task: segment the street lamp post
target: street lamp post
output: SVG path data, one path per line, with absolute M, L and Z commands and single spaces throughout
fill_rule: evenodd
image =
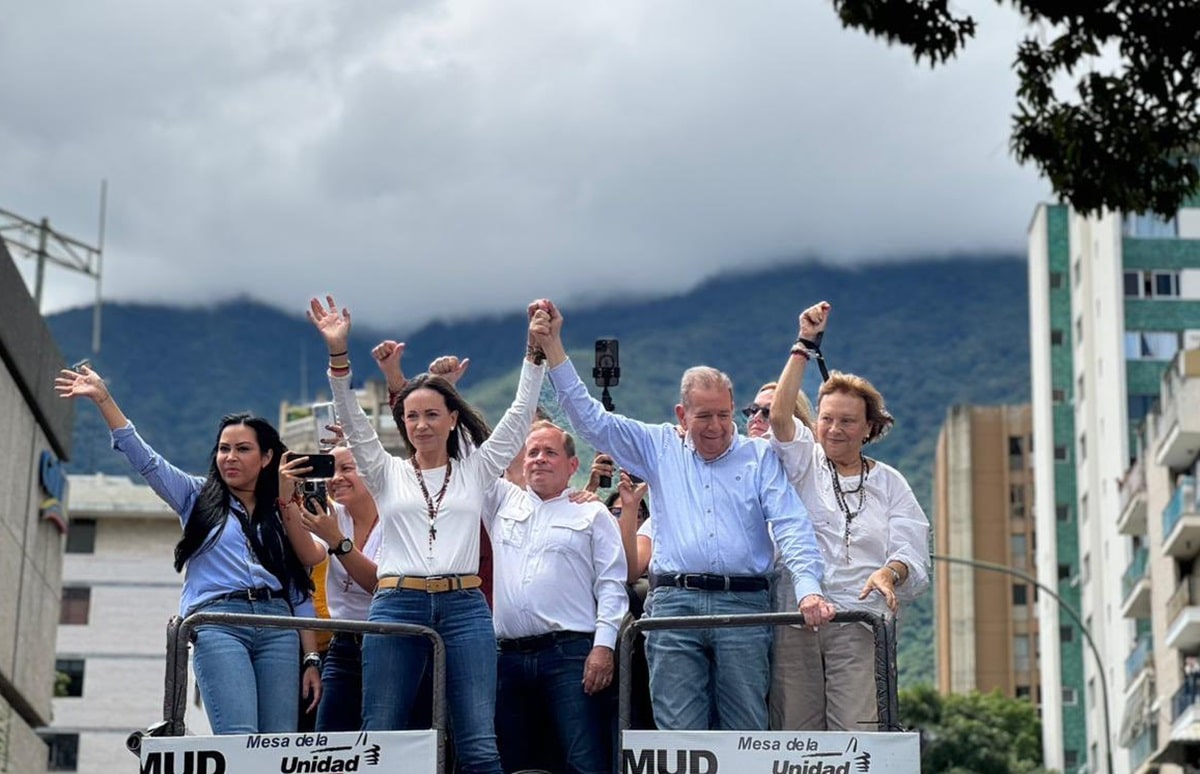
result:
M 1104 667 L 1099 651 L 1088 630 L 1078 612 L 1069 605 L 1053 590 L 1042 584 L 1033 576 L 1023 571 L 1004 565 L 973 559 L 935 554 L 931 556 L 932 560 L 974 567 L 979 569 L 1007 574 L 1021 579 L 1036 586 L 1039 590 L 1051 596 L 1057 603 L 1062 611 L 1068 614 L 1080 630 L 1095 659 L 1101 687 L 1107 774 L 1112 774 L 1113 770 L 1109 714 L 1108 690 Z

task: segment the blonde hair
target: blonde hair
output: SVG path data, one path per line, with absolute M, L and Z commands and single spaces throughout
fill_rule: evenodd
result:
M 874 442 L 884 437 L 894 424 L 895 420 L 886 408 L 882 395 L 869 381 L 862 377 L 833 370 L 828 378 L 821 386 L 818 393 L 818 404 L 827 395 L 835 393 L 843 393 L 863 398 L 866 409 L 866 418 L 869 428 L 864 444 Z
M 795 403 L 792 413 L 793 417 L 799 420 L 812 431 L 814 428 L 812 405 L 803 391 L 798 391 Z M 778 390 L 778 382 L 772 381 L 762 385 L 758 390 L 758 393 L 769 390 L 774 391 Z

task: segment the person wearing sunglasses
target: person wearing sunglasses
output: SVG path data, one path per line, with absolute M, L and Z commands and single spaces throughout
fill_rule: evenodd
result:
M 822 301 L 806 309 L 799 317 L 799 334 L 780 377 L 770 407 L 771 442 L 809 513 L 824 557 L 823 591 L 839 610 L 862 610 L 881 615 L 897 615 L 901 603 L 913 600 L 929 586 L 929 522 L 906 480 L 896 469 L 862 453 L 865 446 L 882 438 L 894 422 L 878 390 L 863 377 L 834 371 L 819 389 L 815 430 L 786 415 L 798 396 L 807 360 L 814 355 L 806 343 L 816 341 L 827 325 L 831 306 Z M 797 687 L 786 699 L 781 729 L 863 731 L 878 721 L 873 632 L 866 623 L 834 624 L 817 632 L 801 630 L 784 651 L 798 656 L 790 675 Z

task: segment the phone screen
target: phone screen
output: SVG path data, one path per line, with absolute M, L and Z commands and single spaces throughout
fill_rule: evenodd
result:
M 327 437 L 329 432 L 325 429 L 327 425 L 335 424 L 335 419 L 334 404 L 330 402 L 314 404 L 312 408 L 314 425 L 314 441 L 317 448 L 325 448 L 329 444 L 323 444 L 322 440 Z

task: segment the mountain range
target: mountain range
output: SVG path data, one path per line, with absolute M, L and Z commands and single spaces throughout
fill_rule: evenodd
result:
M 829 300 L 833 313 L 821 348 L 830 367 L 863 375 L 880 388 L 897 423 L 889 436 L 867 452 L 894 465 L 906 476 L 927 512 L 931 512 L 932 465 L 937 435 L 948 408 L 956 404 L 1025 403 L 1029 398 L 1028 311 L 1025 261 L 1018 256 L 964 255 L 841 267 L 811 262 L 718 276 L 677 295 L 648 297 L 630 288 L 624 299 L 578 307 L 562 301 L 565 340 L 584 379 L 590 376 L 595 338 L 619 338 L 621 381 L 611 392 L 617 411 L 649 422 L 672 421 L 682 370 L 700 363 L 716 366 L 732 376 L 739 407 L 752 400 L 759 384 L 776 379 L 796 334 L 798 313 L 816 300 Z M 68 362 L 89 356 L 143 436 L 163 455 L 185 469 L 204 472 L 220 415 L 245 409 L 277 421 L 281 401 L 302 402 L 327 393 L 324 345 L 302 313 L 307 299 L 298 299 L 295 310 L 280 310 L 246 296 L 201 308 L 122 303 L 104 304 L 102 351 L 90 355 L 92 309 L 76 309 L 53 315 L 47 320 Z M 416 374 L 436 355 L 450 353 L 472 358 L 462 386 L 467 397 L 494 422 L 512 399 L 525 340 L 525 310 L 515 308 L 511 314 L 432 322 L 416 330 L 372 330 L 358 325 L 351 335 L 350 356 L 360 379 L 377 376 L 368 351 L 382 338 L 406 340 L 405 373 Z M 932 604 L 928 596 L 905 613 L 899 660 L 901 686 L 933 680 Z M 96 411 L 83 405 L 76 413 L 70 472 L 128 474 L 124 461 L 109 449 L 108 434 Z M 817 368 L 809 368 L 804 389 L 812 397 L 819 383 Z M 352 290 L 337 299 L 353 307 Z

